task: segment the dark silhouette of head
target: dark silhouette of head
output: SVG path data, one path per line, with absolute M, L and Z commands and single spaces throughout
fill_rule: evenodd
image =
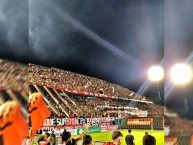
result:
M 128 132 L 131 133 L 131 129 L 128 129 Z
M 155 137 L 154 137 L 151 135 L 148 134 L 144 136 L 143 141 L 143 145 L 156 145 L 156 141 Z
M 122 133 L 119 131 L 114 131 L 112 134 L 112 139 L 115 140 L 120 137 L 123 137 Z
M 67 131 L 65 130 L 67 129 L 65 129 L 62 134 L 61 137 L 62 135 L 62 142 L 64 142 L 65 140 L 65 142 L 69 141 L 69 140 L 71 137 L 71 133 Z
M 92 137 L 89 135 L 85 135 L 83 139 L 83 145 L 88 145 L 92 143 Z
M 76 139 L 72 139 L 70 140 L 65 144 L 68 145 L 76 145 L 77 144 L 75 140 Z

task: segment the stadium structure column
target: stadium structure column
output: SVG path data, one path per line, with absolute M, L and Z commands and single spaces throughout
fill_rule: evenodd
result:
M 161 99 L 161 95 L 159 87 L 159 82 L 157 80 L 156 82 L 157 91 L 158 95 L 158 99 L 157 104 L 160 105 L 162 100 Z

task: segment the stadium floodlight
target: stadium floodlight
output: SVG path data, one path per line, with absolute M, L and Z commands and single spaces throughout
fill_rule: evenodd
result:
M 150 81 L 155 82 L 156 82 L 157 86 L 156 84 L 157 88 L 159 101 L 157 103 L 159 104 L 161 100 L 161 94 L 158 86 L 158 82 L 162 80 L 164 77 L 164 71 L 162 67 L 158 66 L 154 66 L 150 67 L 150 68 L 148 72 L 148 76 L 150 80 Z
M 183 85 L 191 81 L 192 77 L 192 71 L 191 67 L 184 63 L 178 63 L 180 64 L 176 64 L 172 67 L 171 72 L 171 78 L 174 84 L 179 85 Z
M 164 71 L 162 67 L 158 66 L 153 66 L 149 69 L 148 73 L 149 79 L 152 81 L 159 81 L 163 79 L 164 75 Z

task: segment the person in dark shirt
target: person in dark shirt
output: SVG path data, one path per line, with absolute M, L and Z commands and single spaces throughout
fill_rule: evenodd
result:
M 86 135 L 83 137 L 83 141 L 82 145 L 92 145 L 92 137 L 90 135 Z
M 134 137 L 131 133 L 131 129 L 128 130 L 129 134 L 127 136 L 126 134 L 125 141 L 127 145 L 135 145 L 134 142 Z
M 155 136 L 154 138 L 151 134 L 150 136 L 146 131 L 145 134 L 143 138 L 143 145 L 156 145 L 156 141 Z

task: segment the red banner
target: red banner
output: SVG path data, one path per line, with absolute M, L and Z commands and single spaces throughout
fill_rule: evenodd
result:
M 129 118 L 127 123 L 128 123 L 129 126 L 134 126 L 138 125 L 147 126 L 151 126 L 152 123 L 153 125 L 153 118 Z
M 192 135 L 191 144 L 192 145 L 193 145 L 193 137 Z
M 118 125 L 109 125 L 108 127 L 107 125 L 107 130 L 117 130 L 118 129 Z

